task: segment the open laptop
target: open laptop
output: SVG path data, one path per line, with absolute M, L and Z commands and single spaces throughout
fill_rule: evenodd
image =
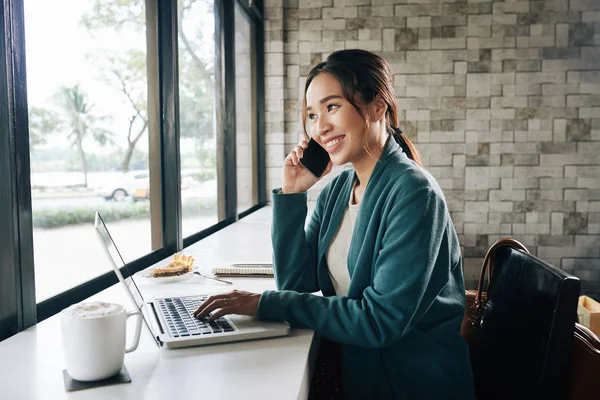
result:
M 201 320 L 196 318 L 192 314 L 209 295 L 202 295 L 179 297 L 159 298 L 149 301 L 144 299 L 114 242 L 99 212 L 95 216 L 95 230 L 102 246 L 119 280 L 123 285 L 131 301 L 141 313 L 146 325 L 151 332 L 158 345 L 171 348 L 184 347 L 254 339 L 287 335 L 289 331 L 289 325 L 283 322 L 275 322 L 261 321 L 253 317 L 238 315 L 229 315 L 210 322 L 205 318 Z M 124 278 L 120 268 L 124 268 L 127 273 L 128 277 Z

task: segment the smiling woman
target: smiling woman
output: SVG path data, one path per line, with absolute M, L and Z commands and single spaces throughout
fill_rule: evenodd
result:
M 307 76 L 303 112 L 306 133 L 326 148 L 335 165 L 351 163 L 353 169 L 341 173 L 320 193 L 315 210 L 305 232 L 306 192 L 317 181 L 298 165 L 307 143 L 303 141 L 284 160 L 283 190 L 274 196 L 273 231 L 274 263 L 279 291 L 262 294 L 257 313 L 261 318 L 280 318 L 295 325 L 313 328 L 326 339 L 322 344 L 319 365 L 341 365 L 340 371 L 329 371 L 331 380 L 317 379 L 312 394 L 316 398 L 317 389 L 348 398 L 474 398 L 465 342 L 460 336 L 460 323 L 464 310 L 464 285 L 458 240 L 440 188 L 434 178 L 424 170 L 415 147 L 399 128 L 399 108 L 394 91 L 391 69 L 383 58 L 362 49 L 333 52 L 325 61 L 316 65 Z M 302 294 L 321 290 L 324 297 Z M 438 383 L 433 387 L 429 384 L 433 379 Z
M 333 53 L 309 73 L 305 89 L 304 119 L 310 126 L 305 131 L 328 152 L 331 160 L 323 176 L 330 172 L 333 164 L 351 163 L 353 168 L 338 175 L 319 194 L 315 209 L 307 226 L 307 191 L 320 180 L 300 164 L 309 143 L 304 139 L 284 160 L 282 188 L 273 191 L 273 219 L 272 236 L 274 268 L 278 291 L 268 291 L 260 295 L 235 292 L 215 297 L 198 309 L 200 316 L 220 307 L 218 314 L 245 313 L 264 319 L 288 321 L 292 326 L 314 329 L 322 338 L 318 362 L 327 376 L 315 375 L 310 398 L 355 398 L 421 398 L 474 399 L 474 392 L 466 343 L 459 333 L 465 302 L 462 262 L 458 240 L 441 189 L 435 180 L 422 166 L 415 148 L 399 129 L 398 105 L 393 89 L 392 74 L 387 62 L 375 54 L 360 50 L 345 50 Z M 320 290 L 323 296 L 312 295 Z

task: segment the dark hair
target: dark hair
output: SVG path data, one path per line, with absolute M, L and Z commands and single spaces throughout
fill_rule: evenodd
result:
M 364 108 L 360 107 L 356 100 L 357 94 L 362 104 L 367 106 L 378 96 L 387 104 L 386 119 L 386 127 L 388 131 L 401 146 L 404 152 L 419 165 L 423 166 L 419 155 L 414 145 L 402 132 L 399 127 L 399 106 L 395 94 L 393 84 L 393 78 L 389 64 L 385 59 L 368 51 L 356 49 L 337 51 L 329 55 L 325 61 L 316 65 L 307 76 L 302 107 L 302 120 L 304 132 L 307 135 L 306 124 L 307 113 L 306 108 L 306 93 L 311 82 L 319 73 L 326 72 L 335 77 L 341 84 L 344 97 L 350 102 L 363 118 L 367 122 Z

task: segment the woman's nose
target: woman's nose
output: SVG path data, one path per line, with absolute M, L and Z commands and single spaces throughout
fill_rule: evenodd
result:
M 331 124 L 326 117 L 322 117 L 317 120 L 317 134 L 322 135 L 331 130 Z

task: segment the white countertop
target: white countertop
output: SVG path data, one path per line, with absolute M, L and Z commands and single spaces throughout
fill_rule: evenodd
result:
M 292 330 L 289 336 L 284 337 L 179 349 L 158 348 L 144 325 L 139 348 L 125 356 L 125 364 L 132 379 L 131 383 L 115 385 L 72 392 L 65 392 L 62 374 L 65 364 L 61 344 L 60 317 L 58 314 L 0 343 L 0 399 L 7 399 L 190 399 L 194 398 L 223 399 L 303 399 L 307 397 L 310 379 L 311 361 L 314 357 L 316 346 L 313 342 L 313 332 L 308 330 Z M 270 236 L 271 209 L 264 208 L 180 252 L 194 256 L 197 264 L 208 271 L 214 266 L 248 262 L 270 262 L 272 254 Z M 236 289 L 258 292 L 276 288 L 273 279 L 227 278 L 235 283 L 229 286 L 196 276 L 184 282 L 157 284 L 136 280 L 145 299 L 156 297 L 213 293 Z M 90 298 L 121 303 L 129 309 L 133 307 L 119 283 Z M 111 267 L 107 259 L 107 270 Z

